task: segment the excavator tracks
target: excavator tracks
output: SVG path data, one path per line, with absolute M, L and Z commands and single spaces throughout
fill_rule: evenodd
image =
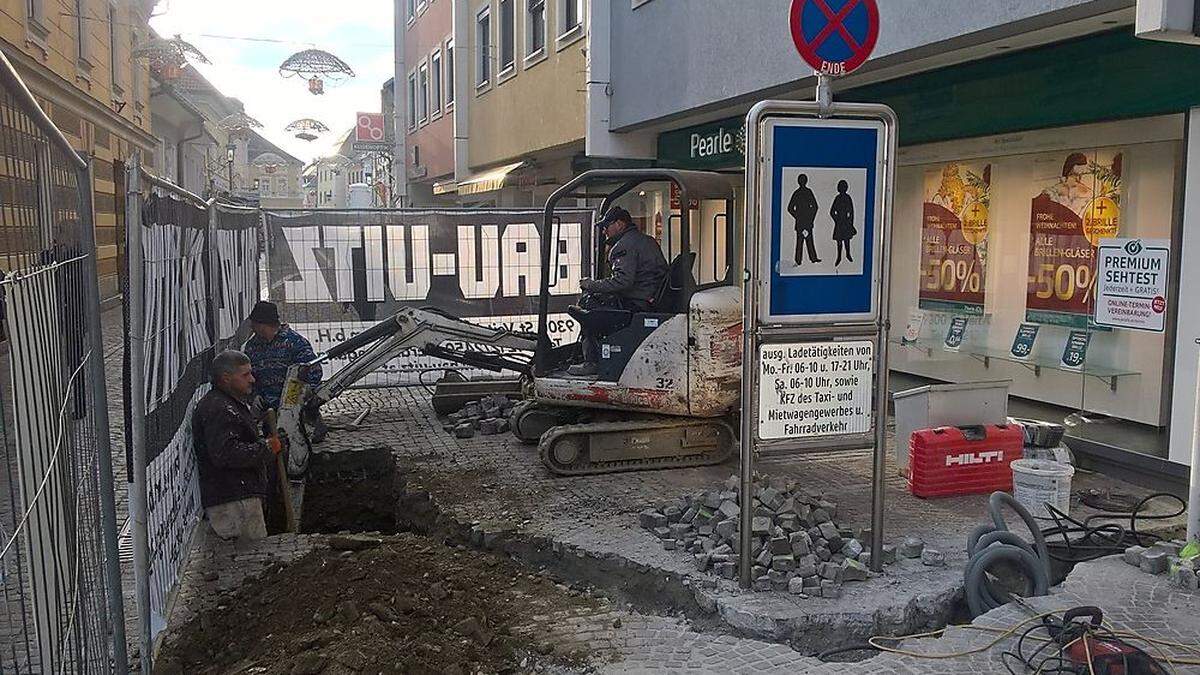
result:
M 730 457 L 736 436 L 729 424 L 719 419 L 677 419 L 679 420 L 601 422 L 561 425 L 548 430 L 539 441 L 539 452 L 544 465 L 554 474 L 572 476 L 659 469 L 690 467 L 718 464 Z

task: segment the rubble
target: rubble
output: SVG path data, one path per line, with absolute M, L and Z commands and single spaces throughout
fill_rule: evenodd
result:
M 694 557 L 696 571 L 731 580 L 737 578 L 740 520 L 742 508 L 752 508 L 752 589 L 760 591 L 777 590 L 805 596 L 840 597 L 840 584 L 849 581 L 864 581 L 869 577 L 868 566 L 870 557 L 856 531 L 841 529 L 834 520 L 838 505 L 785 480 L 761 477 L 755 482 L 754 502 L 744 505 L 740 498 L 740 480 L 735 474 L 719 488 L 695 493 L 641 511 L 638 515 L 639 525 L 661 540 L 664 550 L 685 551 Z M 896 546 L 885 546 L 882 553 L 885 563 L 896 561 Z M 917 558 L 923 545 L 918 541 Z
M 474 437 L 476 433 L 486 436 L 506 433 L 509 429 L 508 417 L 516 403 L 504 395 L 489 395 L 478 400 L 466 403 L 461 410 L 448 414 L 443 429 L 457 438 L 466 439 Z

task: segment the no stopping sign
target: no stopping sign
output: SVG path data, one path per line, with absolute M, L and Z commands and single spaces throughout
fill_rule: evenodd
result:
M 833 76 L 845 75 L 860 67 L 869 57 L 874 49 L 878 38 L 880 21 L 876 0 L 792 0 L 790 15 L 791 33 L 798 53 L 816 72 Z

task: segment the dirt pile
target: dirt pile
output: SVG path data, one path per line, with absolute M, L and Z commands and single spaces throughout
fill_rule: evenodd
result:
M 448 547 L 417 535 L 405 534 L 377 539 L 360 536 L 332 537 L 330 550 L 318 550 L 287 566 L 275 565 L 186 624 L 160 652 L 156 673 L 216 673 L 239 672 L 294 675 L 324 673 L 489 673 L 533 670 L 567 654 L 576 662 L 584 656 L 580 651 L 538 641 L 530 626 L 560 610 L 586 607 L 591 601 L 568 593 L 549 579 L 532 575 L 510 560 L 490 554 Z

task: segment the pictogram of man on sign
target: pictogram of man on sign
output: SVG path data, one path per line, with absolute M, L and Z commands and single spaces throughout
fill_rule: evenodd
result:
M 819 207 L 813 191 L 807 187 L 808 175 L 801 173 L 797 179 L 798 187 L 792 195 L 788 205 L 788 213 L 795 219 L 796 240 L 795 261 L 798 266 L 803 264 L 804 250 L 807 249 L 807 254 L 810 262 L 817 263 L 821 262 L 816 253 L 813 230 L 815 220 Z

